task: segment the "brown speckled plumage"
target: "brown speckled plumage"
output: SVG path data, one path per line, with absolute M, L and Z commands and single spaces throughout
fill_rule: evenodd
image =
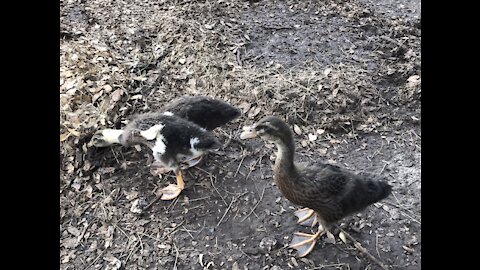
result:
M 385 182 L 377 181 L 358 175 L 336 166 L 318 162 L 314 165 L 303 168 L 294 164 L 294 144 L 293 135 L 289 127 L 281 119 L 274 117 L 266 117 L 256 124 L 255 129 L 259 136 L 276 144 L 278 149 L 277 157 L 274 168 L 276 184 L 284 196 L 290 201 L 295 204 L 312 209 L 316 212 L 321 222 L 325 225 L 335 222 L 350 214 L 360 211 L 369 205 L 385 198 L 391 193 L 391 186 Z

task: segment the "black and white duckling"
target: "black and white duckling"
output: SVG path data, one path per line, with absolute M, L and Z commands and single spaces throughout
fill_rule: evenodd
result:
M 161 200 L 170 200 L 175 198 L 180 194 L 184 187 L 184 182 L 181 170 L 196 165 L 206 153 L 219 148 L 220 144 L 212 132 L 208 131 L 196 124 L 174 115 L 159 113 L 146 113 L 138 116 L 126 125 L 123 130 L 106 129 L 98 131 L 92 138 L 91 143 L 97 147 L 105 147 L 114 144 L 120 144 L 126 146 L 130 146 L 136 144 L 143 144 L 148 146 L 152 150 L 155 161 L 151 166 L 152 174 L 156 174 L 165 173 L 169 171 L 174 171 L 176 175 L 177 184 L 171 184 L 160 191 L 163 193 Z
M 282 120 L 276 117 L 270 116 L 264 118 L 252 126 L 244 127 L 240 139 L 259 137 L 276 144 L 278 150 L 274 167 L 274 179 L 282 194 L 293 203 L 307 208 L 301 209 L 295 213 L 302 225 L 307 224 L 314 225 L 318 217 L 319 225 L 319 231 L 314 235 L 296 232 L 289 247 L 296 249 L 301 257 L 305 256 L 313 250 L 317 238 L 326 233 L 331 235 L 328 230 L 330 226 L 346 216 L 362 210 L 368 206 L 385 198 L 391 193 L 391 186 L 385 182 L 377 181 L 355 174 L 340 167 L 319 162 L 308 166 L 302 167 L 294 163 L 295 149 L 293 134 L 288 125 Z

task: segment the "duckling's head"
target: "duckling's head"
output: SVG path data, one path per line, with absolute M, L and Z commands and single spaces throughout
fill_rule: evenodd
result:
M 119 144 L 120 142 L 119 140 L 121 135 L 123 134 L 123 130 L 105 129 L 104 130 L 100 130 L 95 133 L 92 137 L 91 141 L 90 142 L 93 146 L 98 147 L 105 147 L 109 146 L 113 144 Z
M 273 116 L 267 116 L 251 126 L 243 127 L 243 131 L 240 136 L 241 139 L 246 139 L 250 138 L 259 137 L 263 139 L 277 144 L 279 143 L 288 144 L 292 139 L 292 133 L 289 127 L 284 121 L 277 117 Z

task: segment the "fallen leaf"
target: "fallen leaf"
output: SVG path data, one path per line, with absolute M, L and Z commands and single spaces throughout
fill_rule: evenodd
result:
M 323 129 L 318 129 L 316 132 L 320 135 L 324 133 L 326 131 Z
M 261 110 L 261 107 L 255 107 L 251 108 L 248 114 L 249 119 L 250 118 L 254 118 L 257 114 L 258 115 Z
M 76 228 L 72 226 L 69 226 L 67 229 L 68 232 L 73 235 L 77 237 L 79 236 L 81 232 Z
M 301 135 L 302 133 L 302 132 L 299 126 L 295 124 L 294 126 L 294 130 L 297 135 Z
M 131 208 L 130 209 L 131 212 L 138 214 L 142 213 L 142 210 L 139 205 L 140 199 L 136 199 L 132 204 Z
M 80 135 L 80 132 L 77 131 L 72 129 L 68 128 L 68 131 L 73 135 L 77 137 L 80 137 L 81 133 Z
M 333 68 L 326 68 L 323 73 L 325 77 L 326 76 L 327 76 L 331 73 L 332 69 Z
M 346 244 L 347 244 L 347 240 L 345 234 L 342 232 L 339 233 L 339 238 Z
M 292 264 L 296 267 L 300 266 L 299 265 L 295 258 L 293 257 L 291 257 Z
M 327 231 L 327 237 L 326 242 L 328 242 L 332 244 L 335 244 L 336 240 L 335 241 L 335 237 L 331 232 Z
M 209 30 L 213 29 L 215 25 L 215 23 L 211 24 L 205 24 L 205 28 Z
M 66 140 L 67 138 L 68 140 L 68 137 L 72 134 L 70 133 L 63 133 L 65 134 L 61 134 L 60 137 L 60 142 L 62 142 Z
M 103 258 L 105 261 L 109 262 L 105 269 L 108 270 L 116 270 L 120 268 L 122 264 L 120 260 L 112 255 L 110 253 Z
M 138 95 L 135 95 L 129 98 L 132 100 L 141 99 L 143 98 L 143 95 L 139 94 L 136 94 Z
M 121 97 L 123 94 L 123 90 L 119 89 L 115 90 L 112 94 L 111 99 L 115 102 L 119 101 Z
M 131 201 L 132 200 L 136 198 L 137 198 L 138 194 L 138 192 L 136 191 L 132 191 L 130 192 L 124 191 L 124 193 L 126 196 L 127 200 Z
M 306 140 L 302 140 L 301 143 L 302 147 L 306 148 L 308 145 L 307 141 Z
M 103 86 L 104 90 L 107 92 L 111 92 L 112 88 L 110 85 L 107 84 Z
M 315 141 L 318 137 L 316 134 L 308 134 L 309 141 Z
M 88 186 L 84 188 L 84 192 L 85 190 L 87 194 L 86 195 L 88 198 L 92 198 L 92 195 L 93 189 L 91 185 L 88 185 Z
M 340 88 L 337 88 L 333 89 L 332 93 L 332 97 L 336 97 L 338 93 L 339 89 Z

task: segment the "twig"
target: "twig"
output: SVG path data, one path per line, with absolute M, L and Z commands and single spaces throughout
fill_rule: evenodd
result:
M 237 175 L 240 169 L 241 165 L 242 165 L 245 158 L 245 155 L 243 155 L 241 160 L 233 177 L 235 178 Z
M 94 265 L 97 260 L 105 253 L 106 249 L 102 250 L 100 254 L 92 261 L 93 262 L 89 264 L 85 269 L 86 270 L 92 266 L 93 265 Z
M 221 223 L 230 209 L 233 203 L 236 199 L 235 197 L 233 198 L 232 199 L 226 210 L 220 220 L 217 224 L 216 226 L 218 227 Z
M 265 184 L 259 200 L 256 204 L 252 209 L 249 214 L 244 217 L 241 221 L 242 222 L 244 222 L 254 211 L 260 203 L 262 201 L 267 184 Z
M 380 254 L 378 248 L 378 234 L 376 234 L 376 240 L 375 245 L 376 251 L 378 256 L 380 257 Z
M 383 162 L 385 163 L 383 167 L 379 173 L 380 176 L 388 164 L 388 162 Z
M 175 261 L 174 263 L 173 270 L 177 270 L 177 264 L 178 260 L 179 252 L 175 244 L 176 243 L 173 243 L 174 249 L 175 247 L 176 255 Z
M 136 242 L 136 243 L 128 255 L 125 261 L 125 266 L 126 264 L 130 258 L 133 253 L 138 249 L 138 245 L 140 242 L 140 240 Z
M 172 231 L 167 234 L 168 235 L 173 234 L 179 227 L 183 225 L 184 222 L 185 224 L 185 220 L 183 220 L 180 224 L 175 227 Z
M 162 197 L 157 195 L 155 199 L 150 203 L 142 210 L 141 214 L 145 213 L 147 210 L 161 198 Z
M 190 237 L 194 240 L 194 239 L 193 235 L 189 232 L 189 230 L 184 227 L 186 226 L 182 226 L 183 229 L 186 233 L 187 231 L 187 235 L 188 233 Z
M 382 269 L 387 270 L 389 269 L 382 261 L 378 259 L 374 256 L 369 253 L 368 250 L 363 247 L 362 246 L 358 241 L 345 231 L 337 225 L 334 225 L 348 238 L 353 242 L 355 247 L 361 252 L 367 256 L 373 261 L 379 265 Z
M 215 186 L 213 182 L 213 177 L 214 176 L 210 175 L 210 179 L 212 186 L 220 197 L 227 207 L 228 204 L 218 190 Z
M 221 223 L 225 217 L 227 213 L 228 213 L 232 206 L 235 201 L 242 196 L 248 193 L 249 192 L 245 192 L 241 194 L 236 196 L 237 197 L 233 197 L 229 205 L 228 206 L 228 207 L 220 220 L 217 224 L 216 226 L 218 227 Z
M 173 210 L 177 203 L 179 199 L 179 196 L 177 196 L 167 208 L 167 211 L 165 212 L 170 213 L 171 210 Z

